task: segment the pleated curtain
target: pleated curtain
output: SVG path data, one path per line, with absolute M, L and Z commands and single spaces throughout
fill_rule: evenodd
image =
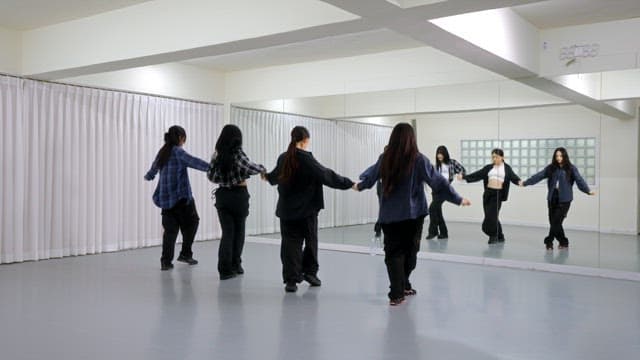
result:
M 329 120 L 297 115 L 242 108 L 231 107 L 231 122 L 239 126 L 243 132 L 243 146 L 246 153 L 254 162 L 262 164 L 270 171 L 274 168 L 279 155 L 286 150 L 290 139 L 290 130 L 297 125 L 305 126 L 311 133 L 311 145 L 310 150 L 320 163 L 341 175 L 346 176 L 357 182 L 359 174 L 375 162 L 387 142 L 391 129 L 386 127 Z M 319 227 L 327 227 L 360 224 L 375 221 L 378 211 L 378 202 L 374 191 L 359 193 L 350 190 L 344 191 L 324 187 L 325 209 L 319 213 Z M 275 216 L 277 197 L 277 189 L 262 181 L 257 176 L 249 180 L 249 191 L 251 196 L 250 213 L 247 223 L 247 234 L 271 233 L 279 231 L 279 221 Z
M 223 106 L 128 93 L 41 82 L 0 75 L 0 115 L 2 147 L 0 185 L 0 259 L 2 263 L 96 253 L 156 245 L 161 243 L 162 230 L 160 211 L 152 202 L 151 197 L 157 183 L 144 181 L 143 177 L 163 142 L 163 135 L 171 125 L 183 125 L 187 133 L 186 151 L 207 161 L 212 154 L 215 139 L 223 124 Z M 212 187 L 203 172 L 188 170 L 201 219 L 197 240 L 219 237 L 220 231 L 210 194 Z

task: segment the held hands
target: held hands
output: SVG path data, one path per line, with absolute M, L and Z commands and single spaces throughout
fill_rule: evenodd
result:
M 360 191 L 358 187 L 358 184 L 356 183 L 354 183 L 351 188 L 355 191 L 357 192 L 361 192 Z
M 462 206 L 470 206 L 471 204 L 470 200 L 466 198 L 463 198 L 461 205 Z
M 458 174 L 456 177 L 458 181 L 463 181 L 464 179 L 462 175 L 463 174 Z
M 518 186 L 523 187 L 525 187 L 524 182 L 523 180 L 520 180 L 518 184 Z
M 266 172 L 262 172 L 261 174 L 260 172 L 260 176 L 263 181 L 267 181 L 267 179 Z

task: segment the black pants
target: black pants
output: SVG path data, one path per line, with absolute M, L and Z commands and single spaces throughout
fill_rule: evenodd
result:
M 242 263 L 241 257 L 245 240 L 245 229 L 246 219 L 249 213 L 249 194 L 247 188 L 243 186 L 229 188 L 221 187 L 215 193 L 216 202 L 215 204 L 222 231 L 222 235 L 219 246 L 218 257 L 218 270 L 221 275 L 229 275 L 234 273 Z
M 174 249 L 179 230 L 182 234 L 182 247 L 179 257 L 190 258 L 193 256 L 192 250 L 192 246 L 198 227 L 200 219 L 197 212 L 194 200 L 189 201 L 183 198 L 173 207 L 169 209 L 163 209 L 161 213 L 162 217 L 162 224 L 164 229 L 161 262 L 164 266 L 172 263 L 174 256 Z
M 499 213 L 502 203 L 500 199 L 500 190 L 490 189 L 486 189 L 483 195 L 483 201 L 484 219 L 482 225 L 482 231 L 487 235 L 491 237 L 495 237 L 500 239 L 504 239 L 504 236 L 499 218 Z
M 284 283 L 291 282 L 301 283 L 304 274 L 316 275 L 319 269 L 318 258 L 318 225 L 317 214 L 309 217 L 297 220 L 280 220 L 281 232 L 281 252 L 280 254 L 283 267 L 283 279 Z
M 545 244 L 549 244 L 553 242 L 554 238 L 559 241 L 560 246 L 568 246 L 569 243 L 563 228 L 563 222 L 566 217 L 570 207 L 571 202 L 559 202 L 555 199 L 551 199 L 553 200 L 548 202 L 548 214 L 550 226 L 549 234 L 545 240 Z
M 443 215 L 442 210 L 442 206 L 445 200 L 433 194 L 432 199 L 433 200 L 429 208 L 430 222 L 428 232 L 429 235 L 439 235 L 442 237 L 448 237 L 448 231 Z
M 411 272 L 415 269 L 417 261 L 417 254 L 419 250 L 424 220 L 424 216 L 420 218 L 385 224 L 382 224 L 382 229 L 384 233 L 384 241 L 385 261 L 390 283 L 390 291 L 388 295 L 390 299 L 396 299 L 404 296 L 404 290 L 408 290 L 412 288 L 409 279 Z

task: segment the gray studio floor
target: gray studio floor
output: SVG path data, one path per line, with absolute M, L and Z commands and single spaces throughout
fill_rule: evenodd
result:
M 195 244 L 195 255 L 202 263 L 192 267 L 178 262 L 172 271 L 159 272 L 159 247 L 97 255 L 4 265 L 0 266 L 0 329 L 0 358 L 9 360 L 30 359 L 279 359 L 607 359 L 637 359 L 640 352 L 640 283 L 635 282 L 433 261 L 420 260 L 412 279 L 418 295 L 399 307 L 388 307 L 386 296 L 388 283 L 382 257 L 332 251 L 320 251 L 322 288 L 311 288 L 303 284 L 296 294 L 285 294 L 280 278 L 279 246 L 247 242 L 244 258 L 245 276 L 220 282 L 216 270 L 217 240 Z
M 570 241 L 570 249 L 566 251 L 559 251 L 555 242 L 556 251 L 547 252 L 544 247 L 543 240 L 549 228 L 516 226 L 504 226 L 506 241 L 504 246 L 489 246 L 487 242 L 488 238 L 480 231 L 480 224 L 456 222 L 448 222 L 449 239 L 445 240 L 432 239 L 428 241 L 424 238 L 428 224 L 428 218 L 425 222 L 424 234 L 420 251 L 427 252 L 478 257 L 486 257 L 520 261 L 571 265 L 594 268 L 636 272 L 640 272 L 640 236 L 601 234 L 595 232 L 566 230 L 566 234 Z M 369 246 L 373 233 L 373 224 L 319 229 L 319 241 L 324 243 Z M 259 235 L 264 238 L 280 239 L 280 234 Z

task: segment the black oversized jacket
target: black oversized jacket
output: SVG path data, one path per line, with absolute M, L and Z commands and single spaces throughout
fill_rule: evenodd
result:
M 296 172 L 287 183 L 280 183 L 279 176 L 286 153 L 281 154 L 278 158 L 276 168 L 265 176 L 271 185 L 278 185 L 278 190 L 279 196 L 277 204 L 276 215 L 283 220 L 295 220 L 317 215 L 320 210 L 324 208 L 323 185 L 338 189 L 350 189 L 354 184 L 350 179 L 340 176 L 330 169 L 324 167 L 313 157 L 312 153 L 303 150 L 297 149 L 296 154 L 299 166 Z
M 500 201 L 507 201 L 509 192 L 510 183 L 518 184 L 521 180 L 513 171 L 511 167 L 506 163 L 504 163 L 505 171 L 505 178 L 502 189 L 500 192 Z M 467 175 L 463 176 L 463 179 L 470 183 L 478 181 L 483 180 L 484 188 L 486 192 L 488 185 L 488 176 L 489 172 L 493 169 L 494 165 L 490 164 L 477 171 Z

